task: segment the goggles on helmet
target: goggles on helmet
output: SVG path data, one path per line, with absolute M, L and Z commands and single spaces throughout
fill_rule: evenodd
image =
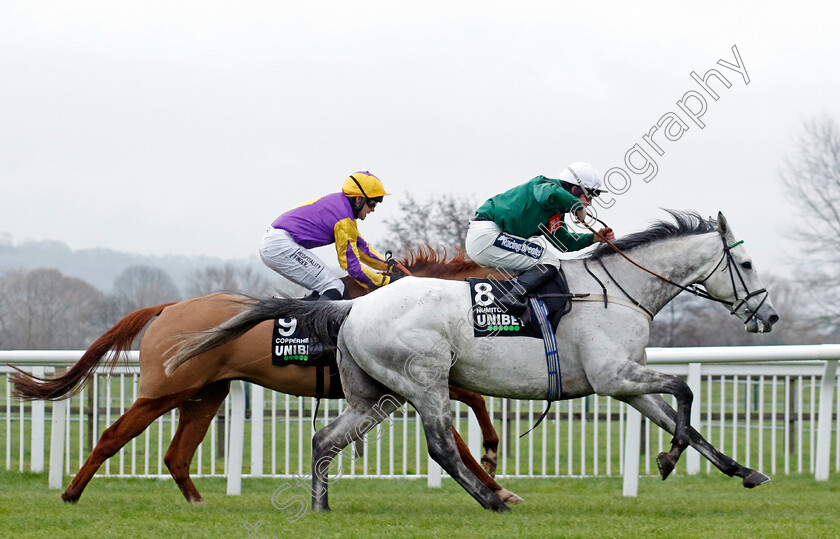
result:
M 602 191 L 599 189 L 592 189 L 582 186 L 581 187 L 581 188 L 586 196 L 590 199 L 593 199 L 600 196 Z

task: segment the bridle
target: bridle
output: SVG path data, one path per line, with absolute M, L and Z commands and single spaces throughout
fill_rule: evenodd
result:
M 743 243 L 742 239 L 728 246 L 722 234 L 721 239 L 723 246 L 723 256 L 705 278 L 691 285 L 683 285 L 644 267 L 632 260 L 613 243 L 605 237 L 601 236 L 590 226 L 584 222 L 582 225 L 594 234 L 600 237 L 615 251 L 633 265 L 659 279 L 695 296 L 722 304 L 729 309 L 731 315 L 735 315 L 739 309 L 743 308 L 750 316 L 743 322 L 746 324 L 756 317 L 758 312 L 769 296 L 769 292 L 764 288 L 750 292 L 737 264 L 734 260 L 731 249 Z M 717 298 L 697 286 L 704 284 L 725 261 L 729 272 L 735 300 L 731 301 Z M 753 311 L 747 307 L 747 303 L 751 298 L 764 294 L 757 308 Z M 744 297 L 740 299 L 735 279 L 736 273 L 742 286 L 747 293 Z M 599 260 L 603 269 L 627 296 L 627 294 L 605 267 L 603 263 Z M 587 215 L 605 227 L 610 228 L 605 222 L 588 213 Z M 628 295 L 628 298 L 641 307 L 641 304 Z

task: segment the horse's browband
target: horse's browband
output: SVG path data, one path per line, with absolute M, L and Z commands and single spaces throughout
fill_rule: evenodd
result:
M 572 296 L 571 301 L 598 302 L 602 303 L 606 302 L 607 304 L 612 303 L 630 308 L 642 314 L 651 321 L 652 321 L 651 315 L 636 305 L 626 300 L 611 296 L 605 296 L 601 294 L 591 294 L 583 297 L 577 296 Z

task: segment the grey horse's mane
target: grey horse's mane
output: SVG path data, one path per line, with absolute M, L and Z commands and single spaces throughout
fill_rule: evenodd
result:
M 665 209 L 673 218 L 674 222 L 661 220 L 656 222 L 648 228 L 621 238 L 612 243 L 619 249 L 625 251 L 660 240 L 677 237 L 714 232 L 718 230 L 716 221 L 702 218 L 696 211 L 680 211 Z M 595 259 L 617 252 L 610 246 L 602 242 L 589 256 Z

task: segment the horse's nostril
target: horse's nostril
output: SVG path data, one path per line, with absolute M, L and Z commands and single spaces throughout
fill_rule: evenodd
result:
M 774 314 L 769 317 L 769 321 L 771 324 L 775 324 L 779 320 L 779 316 L 775 314 Z

